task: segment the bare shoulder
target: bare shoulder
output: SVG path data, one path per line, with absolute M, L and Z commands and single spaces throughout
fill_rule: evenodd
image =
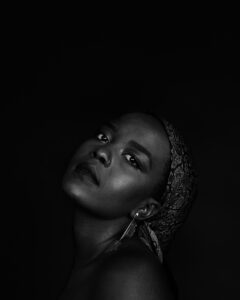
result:
M 144 300 L 146 299 L 151 300 L 159 299 L 168 300 L 175 299 L 170 280 L 164 267 L 159 262 L 157 258 L 152 254 L 138 246 L 133 244 L 118 251 L 109 256 L 102 264 L 99 269 L 96 277 L 94 293 L 93 299 L 114 299 L 119 300 L 117 299 L 135 300 L 133 299 Z

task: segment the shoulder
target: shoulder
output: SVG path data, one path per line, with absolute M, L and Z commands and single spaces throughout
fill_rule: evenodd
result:
M 164 268 L 155 257 L 147 251 L 140 249 L 136 246 L 130 245 L 130 246 L 120 250 L 108 257 L 101 265 L 97 273 L 94 291 L 97 299 L 120 299 L 131 300 L 135 299 L 142 300 L 148 299 L 149 300 L 161 299 L 166 300 L 174 299 L 172 289 L 166 272 Z

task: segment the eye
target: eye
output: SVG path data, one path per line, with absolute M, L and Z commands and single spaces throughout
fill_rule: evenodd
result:
M 140 169 L 140 165 L 134 155 L 130 154 L 125 154 L 125 156 L 132 166 L 137 169 Z
M 109 142 L 109 141 L 108 137 L 103 133 L 101 131 L 98 135 L 97 133 L 97 139 L 102 142 L 105 143 Z

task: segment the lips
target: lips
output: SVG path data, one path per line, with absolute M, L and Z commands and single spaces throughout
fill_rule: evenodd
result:
M 95 170 L 91 164 L 87 162 L 82 162 L 78 164 L 74 170 L 75 173 L 79 175 L 85 175 L 89 176 L 96 185 L 99 185 L 99 181 L 96 174 Z

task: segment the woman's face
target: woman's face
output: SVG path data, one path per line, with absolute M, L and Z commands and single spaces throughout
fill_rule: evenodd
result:
M 154 188 L 161 179 L 164 164 L 169 157 L 169 142 L 160 123 L 149 115 L 138 113 L 130 113 L 122 116 L 108 125 L 103 125 L 99 130 L 97 135 L 87 140 L 79 147 L 74 156 L 63 179 L 63 187 L 65 191 L 69 196 L 73 197 L 79 206 L 83 207 L 93 213 L 104 218 L 114 218 L 126 216 L 134 209 L 150 196 Z M 77 172 L 79 164 L 86 161 L 91 167 L 98 179 L 98 184 L 91 180 L 90 177 L 82 172 Z

